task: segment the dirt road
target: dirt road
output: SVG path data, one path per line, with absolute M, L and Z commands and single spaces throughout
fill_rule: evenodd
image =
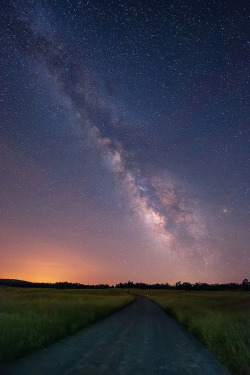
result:
M 135 302 L 111 316 L 45 349 L 16 362 L 9 369 L 2 370 L 1 374 L 8 375 L 118 375 L 217 375 L 225 375 L 229 374 L 204 347 L 175 321 L 167 315 L 156 305 L 148 300 L 137 297 Z

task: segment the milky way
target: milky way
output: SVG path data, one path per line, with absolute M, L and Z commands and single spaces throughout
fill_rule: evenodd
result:
M 1 251 L 3 262 L 3 277 L 50 281 L 62 280 L 94 283 L 103 282 L 111 283 L 128 280 L 153 282 L 196 281 L 220 282 L 239 281 L 248 276 L 249 259 L 248 213 L 247 209 L 249 175 L 248 162 L 247 49 L 246 26 L 247 18 L 245 5 L 229 1 L 166 1 L 135 2 L 131 1 L 33 1 L 5 2 L 2 6 L 3 21 L 2 40 L 3 59 L 1 63 L 2 72 L 1 181 Z

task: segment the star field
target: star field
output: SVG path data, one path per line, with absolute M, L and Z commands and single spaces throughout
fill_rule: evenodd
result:
M 202 281 L 209 282 L 237 282 L 249 276 L 249 153 L 248 100 L 249 42 L 247 38 L 248 7 L 246 1 L 142 1 L 40 1 L 7 1 L 2 3 L 1 118 L 0 138 L 1 208 L 0 212 L 2 277 L 28 279 L 32 281 L 64 281 L 94 283 L 114 283 L 130 280 L 148 282 Z

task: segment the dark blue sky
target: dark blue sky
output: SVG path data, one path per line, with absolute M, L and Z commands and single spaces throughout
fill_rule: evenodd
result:
M 247 122 L 249 116 L 247 92 L 249 48 L 247 37 L 247 1 L 27 1 L 5 1 L 1 5 L 2 25 L 0 165 L 1 169 L 1 206 L 0 217 L 2 230 L 1 249 L 3 277 L 24 278 L 34 280 L 58 280 L 111 283 L 128 280 L 154 282 L 186 280 L 215 282 L 238 281 L 249 276 L 249 189 L 249 128 Z

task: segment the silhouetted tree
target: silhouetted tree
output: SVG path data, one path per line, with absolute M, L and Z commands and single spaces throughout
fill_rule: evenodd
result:
M 241 286 L 242 284 L 242 290 L 246 291 L 250 291 L 250 282 L 248 282 L 248 279 L 245 279 L 243 280 Z

